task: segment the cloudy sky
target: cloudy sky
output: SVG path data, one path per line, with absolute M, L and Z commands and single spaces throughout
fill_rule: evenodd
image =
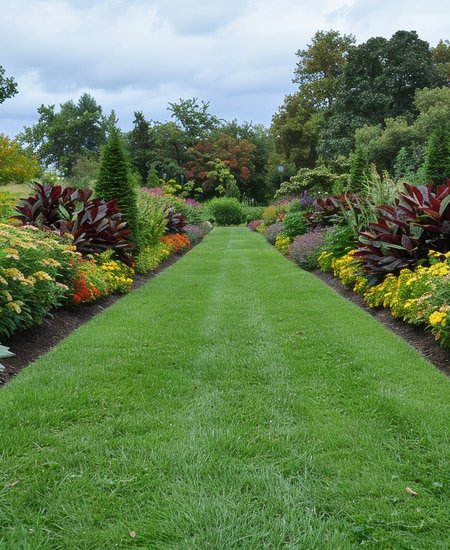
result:
M 235 118 L 268 125 L 286 95 L 295 89 L 291 82 L 296 62 L 295 52 L 305 47 L 317 30 L 334 30 L 354 34 L 359 44 L 372 36 L 390 37 L 396 30 L 417 30 L 419 36 L 434 45 L 442 38 L 449 39 L 448 3 L 443 0 L 261 0 L 0 0 L 0 65 L 18 82 L 19 94 L 0 105 L 0 132 L 12 136 L 37 121 L 37 108 L 42 104 L 59 104 L 69 99 L 77 100 L 84 91 L 93 95 L 107 113 L 114 108 L 124 131 L 131 129 L 134 110 L 142 110 L 147 118 L 162 121 L 170 117 L 167 108 L 168 102 L 195 97 L 210 102 L 211 113 L 228 120 Z

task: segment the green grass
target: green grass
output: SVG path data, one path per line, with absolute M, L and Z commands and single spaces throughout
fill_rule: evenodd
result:
M 0 192 L 8 192 L 19 196 L 28 196 L 32 192 L 33 188 L 31 183 L 17 184 L 12 183 L 10 184 L 0 186 Z
M 278 254 L 262 237 L 243 228 L 217 228 L 189 255 L 87 324 L 1 389 L 0 549 L 99 549 L 122 548 L 168 549 L 343 549 L 359 547 L 378 549 L 449 549 L 449 381 L 395 335 L 391 334 L 368 315 Z M 418 492 L 417 498 L 404 493 L 407 486 Z

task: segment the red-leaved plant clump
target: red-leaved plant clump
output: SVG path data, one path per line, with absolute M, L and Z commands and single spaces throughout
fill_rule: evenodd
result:
M 33 225 L 40 228 L 47 228 L 56 232 L 60 235 L 70 234 L 73 238 L 73 243 L 79 252 L 84 254 L 99 253 L 111 248 L 120 253 L 133 247 L 129 239 L 131 233 L 117 208 L 116 201 L 112 200 L 106 202 L 97 198 L 91 198 L 93 191 L 57 186 L 35 182 L 35 194 L 21 201 L 16 208 L 19 214 L 16 218 L 20 220 L 23 225 Z
M 447 184 L 438 186 L 434 192 L 432 184 L 425 186 L 415 186 L 408 184 L 404 184 L 405 190 L 399 194 L 394 206 L 384 205 L 378 207 L 379 216 L 376 223 L 370 224 L 367 230 L 359 232 L 359 247 L 356 254 L 362 261 L 363 268 L 374 282 L 381 280 L 388 273 L 397 273 L 404 268 L 412 268 L 420 262 L 426 263 L 429 249 L 444 253 L 450 251 L 450 179 L 447 179 Z
M 259 226 L 264 223 L 263 220 L 253 220 L 249 222 L 247 226 L 251 231 L 256 231 Z
M 346 193 L 324 198 L 317 198 L 314 202 L 312 211 L 305 214 L 305 216 L 309 225 L 314 227 L 321 226 L 329 226 L 334 224 L 341 219 L 343 210 L 353 209 L 355 212 L 359 212 L 361 207 L 358 197 L 350 193 Z

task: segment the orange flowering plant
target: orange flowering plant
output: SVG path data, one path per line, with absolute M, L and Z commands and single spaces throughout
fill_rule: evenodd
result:
M 170 248 L 173 253 L 178 253 L 190 247 L 190 242 L 188 238 L 185 234 L 179 233 L 173 233 L 175 234 L 166 235 L 161 238 L 161 241 Z

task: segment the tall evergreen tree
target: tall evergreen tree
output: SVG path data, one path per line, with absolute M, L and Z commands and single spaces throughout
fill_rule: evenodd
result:
M 137 247 L 139 243 L 138 226 L 138 212 L 136 191 L 130 179 L 130 170 L 128 157 L 122 140 L 117 130 L 113 130 L 109 140 L 102 150 L 101 157 L 99 175 L 95 188 L 95 192 L 97 196 L 106 200 L 117 199 L 118 210 L 119 209 L 132 232 L 132 238 Z
M 427 180 L 432 182 L 435 186 L 440 185 L 445 183 L 447 177 L 450 177 L 450 132 L 448 128 L 444 126 L 431 133 L 426 150 L 424 169 L 425 176 Z
M 369 168 L 367 150 L 362 144 L 357 144 L 355 150 L 351 156 L 350 176 L 349 181 L 350 187 L 350 191 L 357 193 L 362 191 L 368 172 Z
M 145 119 L 144 114 L 140 111 L 134 111 L 135 120 L 133 121 L 134 127 L 128 135 L 128 141 L 132 166 L 139 174 L 144 184 L 147 182 L 149 170 L 152 160 L 152 141 L 150 133 L 150 123 Z

